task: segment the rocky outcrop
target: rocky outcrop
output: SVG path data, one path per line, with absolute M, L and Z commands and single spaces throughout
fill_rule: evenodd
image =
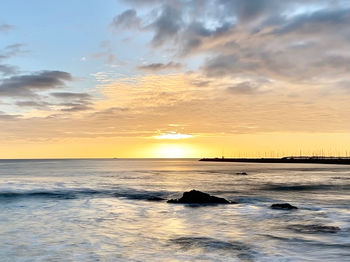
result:
M 166 201 L 169 203 L 173 203 L 192 204 L 229 204 L 234 203 L 222 198 L 218 197 L 207 194 L 200 191 L 194 190 L 192 190 L 188 192 L 184 192 L 182 197 L 178 199 L 173 199 Z
M 293 210 L 298 209 L 298 208 L 288 203 L 280 203 L 278 204 L 272 204 L 271 207 L 272 209 L 287 210 Z

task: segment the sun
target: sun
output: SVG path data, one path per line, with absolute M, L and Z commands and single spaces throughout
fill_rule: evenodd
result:
M 182 144 L 158 144 L 154 149 L 154 156 L 158 158 L 182 158 L 191 157 L 193 153 L 193 149 L 190 146 Z

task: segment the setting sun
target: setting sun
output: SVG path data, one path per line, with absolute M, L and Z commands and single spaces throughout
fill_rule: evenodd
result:
M 192 157 L 196 153 L 195 152 L 194 148 L 189 145 L 185 144 L 162 144 L 155 146 L 155 147 L 152 153 L 156 158 L 185 158 Z

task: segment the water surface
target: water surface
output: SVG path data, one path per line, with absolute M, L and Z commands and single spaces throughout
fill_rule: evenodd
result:
M 200 162 L 195 160 L 109 160 L 0 160 L 0 261 L 185 261 L 350 261 L 350 171 L 348 166 L 335 165 L 230 163 Z M 149 197 L 176 198 L 192 188 L 239 202 L 235 205 L 193 206 L 146 201 Z M 282 211 L 269 209 L 271 203 L 288 202 L 300 208 L 296 211 Z M 327 226 L 340 227 L 334 232 L 327 231 Z M 248 172 L 247 176 L 237 175 L 236 172 Z

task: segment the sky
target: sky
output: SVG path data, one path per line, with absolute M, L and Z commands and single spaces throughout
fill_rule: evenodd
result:
M 287 1 L 273 0 L 107 0 L 47 1 L 3 0 L 0 11 L 0 158 L 154 157 L 275 157 L 293 155 L 350 155 L 350 1 L 332 0 Z

